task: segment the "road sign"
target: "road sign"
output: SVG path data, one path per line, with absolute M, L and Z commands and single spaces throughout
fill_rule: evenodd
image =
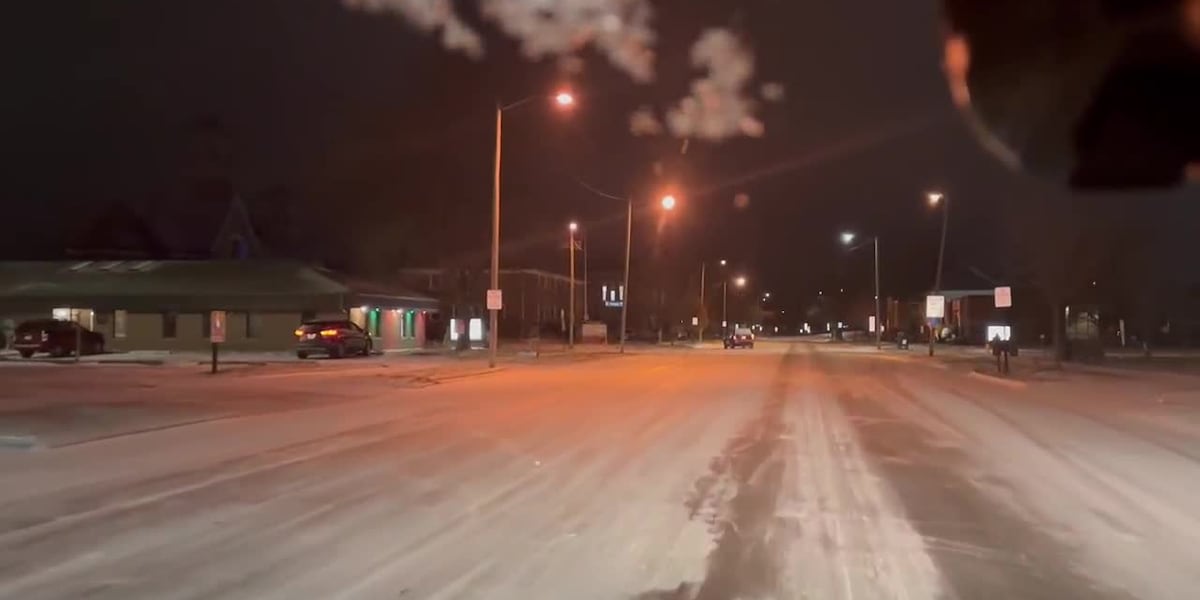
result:
M 927 295 L 926 310 L 926 319 L 941 319 L 945 317 L 945 297 L 940 295 Z
M 226 340 L 226 315 L 225 311 L 211 311 L 210 320 L 210 341 L 213 343 L 224 343 Z
M 692 317 L 692 325 L 694 326 L 698 326 L 699 324 L 699 318 L 697 317 Z
M 487 289 L 486 300 L 487 310 L 502 310 L 503 303 L 502 298 L 502 290 L 498 289 Z
M 1012 307 L 1012 296 L 1011 287 L 1005 286 L 1000 287 L 996 287 L 994 291 L 995 305 L 996 308 L 1008 308 Z
M 875 332 L 876 323 L 874 315 L 870 315 L 868 319 L 868 332 L 873 333 Z

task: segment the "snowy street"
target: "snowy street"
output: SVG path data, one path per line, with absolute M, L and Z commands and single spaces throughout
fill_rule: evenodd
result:
M 369 361 L 238 369 L 213 377 L 196 367 L 15 365 L 0 371 L 0 598 L 253 598 L 257 599 L 338 598 L 638 599 L 647 600 L 945 598 L 1195 598 L 1200 575 L 1200 376 L 1061 372 L 1018 387 L 976 377 L 919 353 L 882 355 L 826 345 L 762 341 L 755 350 L 668 350 L 507 364 L 488 374 L 473 364 L 414 358 L 402 368 Z

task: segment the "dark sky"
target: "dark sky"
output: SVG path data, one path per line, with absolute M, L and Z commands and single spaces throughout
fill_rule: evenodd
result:
M 795 299 L 831 287 L 863 288 L 870 283 L 868 256 L 846 256 L 835 241 L 843 227 L 882 236 L 885 289 L 919 291 L 932 281 L 940 219 L 923 204 L 925 190 L 937 188 L 953 196 L 947 268 L 1001 269 L 1004 247 L 997 223 L 1006 203 L 1018 195 L 1044 195 L 1049 201 L 1064 192 L 1010 171 L 983 152 L 951 106 L 940 70 L 937 10 L 934 0 L 773 0 L 729 1 L 671 0 L 658 3 L 659 80 L 639 86 L 589 54 L 585 72 L 569 80 L 581 103 L 569 116 L 531 105 L 510 114 L 506 123 L 504 233 L 507 265 L 551 266 L 565 222 L 577 217 L 590 231 L 594 268 L 619 266 L 622 206 L 587 194 L 576 181 L 648 200 L 668 181 L 676 183 L 683 204 L 659 239 L 649 217 L 638 227 L 639 257 L 654 239 L 679 266 L 727 256 L 762 288 Z M 51 255 L 61 247 L 62 236 L 98 207 L 118 201 L 152 210 L 169 210 L 176 201 L 190 142 L 188 124 L 201 115 L 217 115 L 229 135 L 237 190 L 248 198 L 274 188 L 310 230 L 317 253 L 344 259 L 358 248 L 396 248 L 396 259 L 417 267 L 453 257 L 484 261 L 488 244 L 493 102 L 551 90 L 564 80 L 554 64 L 521 61 L 514 43 L 489 35 L 487 58 L 478 62 L 450 53 L 394 17 L 347 12 L 336 0 L 135 0 L 29 2 L 7 9 L 3 64 L 7 76 L 0 120 L 7 169 L 0 205 L 8 218 L 0 247 L 7 255 Z M 634 138 L 627 132 L 628 113 L 641 104 L 667 105 L 682 96 L 689 77 L 687 46 L 707 26 L 729 26 L 745 35 L 756 51 L 758 80 L 783 82 L 787 100 L 763 106 L 766 137 L 711 144 L 693 141 L 681 157 L 679 140 Z M 1178 193 L 1166 199 L 1138 197 L 1131 205 L 1163 212 L 1166 224 L 1187 207 Z M 749 208 L 734 208 L 737 193 L 749 194 Z M 665 165 L 665 176 L 652 176 L 654 162 Z M 1163 233 L 1189 235 L 1177 223 Z

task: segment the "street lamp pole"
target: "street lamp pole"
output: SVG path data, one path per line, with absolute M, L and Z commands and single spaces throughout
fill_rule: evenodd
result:
M 875 300 L 875 329 L 877 350 L 882 348 L 882 324 L 880 312 L 880 304 L 881 300 L 880 293 L 880 276 L 879 253 L 879 237 L 874 235 L 874 266 Z
M 728 279 L 726 278 L 723 282 L 722 320 L 722 336 L 724 337 L 728 334 L 727 319 L 727 299 L 728 295 L 727 291 L 728 287 Z
M 501 162 L 502 146 L 503 106 L 497 104 L 496 113 L 493 188 L 492 217 L 492 236 L 490 270 L 490 290 L 499 290 L 500 209 L 501 205 Z M 498 346 L 498 308 L 489 307 L 489 368 L 495 368 Z
M 492 211 L 492 237 L 490 267 L 490 290 L 500 291 L 499 264 L 500 235 L 501 181 L 503 112 L 523 105 L 539 97 L 539 95 L 533 95 L 507 105 L 497 102 L 495 113 L 495 131 Z M 498 319 L 500 308 L 489 307 L 489 355 L 488 362 L 489 368 L 495 368 L 498 346 Z M 568 91 L 561 91 L 553 98 L 560 108 L 574 105 L 574 98 Z
M 702 345 L 704 334 L 704 328 L 706 324 L 707 318 L 705 310 L 705 295 L 706 263 L 702 261 L 701 266 L 700 282 L 699 317 L 697 322 L 699 326 L 698 341 Z
M 587 243 L 588 235 L 581 236 L 581 250 L 583 254 L 583 319 L 583 323 L 587 323 L 590 319 L 589 310 L 588 285 L 588 271 L 589 253 L 587 247 Z
M 874 312 L 876 345 L 878 350 L 882 348 L 882 326 L 880 306 L 881 301 L 880 286 L 879 238 L 877 235 L 872 237 L 872 241 L 874 248 L 874 281 L 875 297 Z M 841 235 L 841 240 L 843 244 L 849 246 L 854 240 L 856 236 L 853 232 L 843 232 Z M 851 252 L 864 246 L 864 243 L 849 249 Z
M 632 226 L 633 202 L 632 197 L 627 199 L 627 221 L 625 247 L 625 259 L 624 264 L 623 287 L 620 298 L 622 303 L 621 312 L 620 351 L 623 354 L 625 350 L 628 307 L 629 301 L 629 280 Z
M 944 261 L 944 256 L 948 226 L 948 218 L 950 206 L 950 199 L 942 193 L 933 192 L 928 195 L 929 202 L 934 205 L 942 203 L 943 220 L 937 267 L 935 278 L 934 295 L 940 294 Z M 934 356 L 934 339 L 935 339 L 932 320 L 929 324 L 930 329 L 929 336 L 929 356 Z
M 577 224 L 573 222 L 569 225 L 569 259 L 570 263 L 569 268 L 569 296 L 568 345 L 569 349 L 574 347 L 575 325 L 576 285 L 575 268 L 575 234 L 577 230 Z

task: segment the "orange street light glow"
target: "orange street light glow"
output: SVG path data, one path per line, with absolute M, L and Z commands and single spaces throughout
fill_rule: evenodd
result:
M 557 104 L 562 107 L 568 107 L 573 105 L 575 101 L 574 97 L 570 92 L 562 91 L 557 93 L 554 99 Z
M 747 284 L 747 280 L 745 276 L 740 276 L 735 279 L 735 285 L 738 287 L 743 287 Z
M 667 195 L 662 198 L 661 203 L 663 209 L 669 211 L 674 209 L 676 205 L 676 198 L 672 195 Z
M 575 222 L 570 222 L 568 226 L 569 230 L 573 232 L 577 231 L 578 229 L 578 224 Z

